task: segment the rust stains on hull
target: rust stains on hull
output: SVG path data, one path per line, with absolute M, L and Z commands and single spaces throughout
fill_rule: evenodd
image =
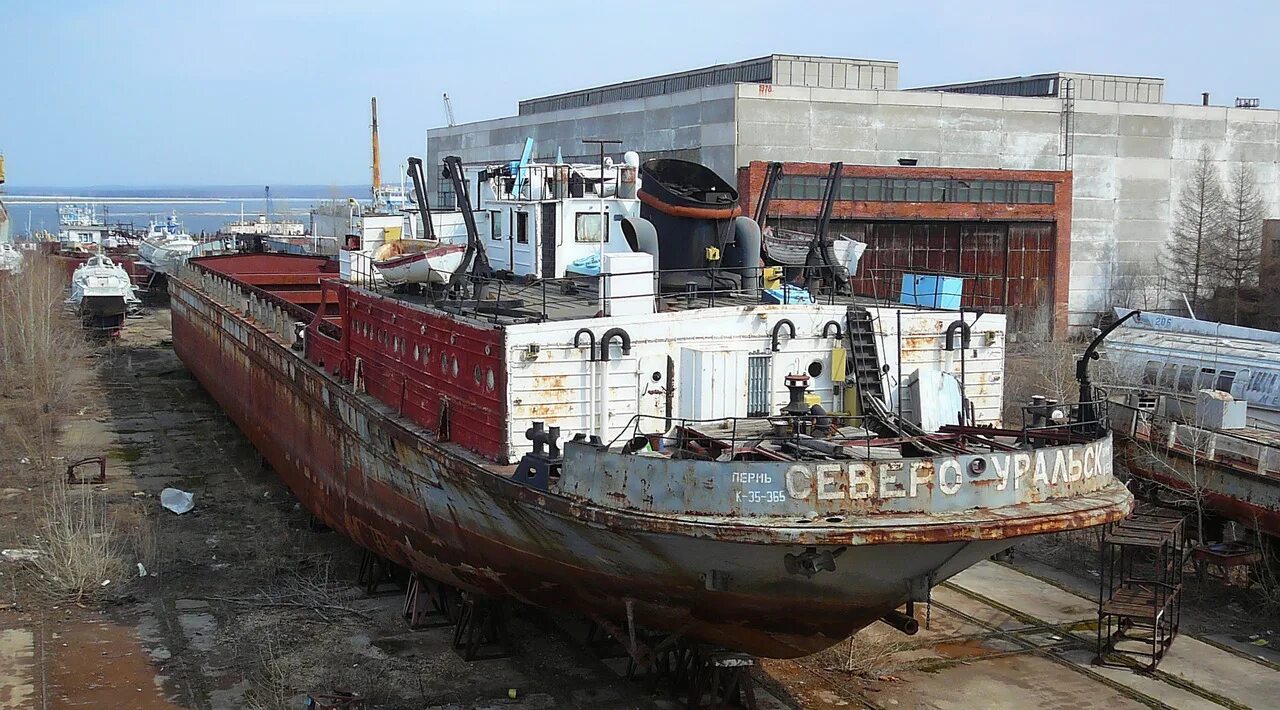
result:
M 313 514 L 360 545 L 404 566 L 476 593 L 511 596 L 533 605 L 579 611 L 623 626 L 630 605 L 636 623 L 764 656 L 795 657 L 826 648 L 905 602 L 910 579 L 941 580 L 1010 545 L 1012 537 L 1106 523 L 1127 513 L 1130 501 L 1122 486 L 1095 496 L 931 520 L 926 516 L 869 516 L 837 525 L 782 527 L 701 516 L 662 517 L 586 504 L 525 486 L 508 478 L 509 468 L 496 466 L 455 445 L 437 442 L 391 409 L 296 355 L 280 339 L 179 279 L 172 279 L 174 344 L 179 356 Z M 808 576 L 788 572 L 785 557 L 809 552 L 833 554 L 835 569 Z

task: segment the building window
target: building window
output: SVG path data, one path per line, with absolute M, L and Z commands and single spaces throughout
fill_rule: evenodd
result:
M 575 221 L 575 240 L 579 242 L 599 243 L 602 239 L 602 215 L 596 211 L 589 213 L 577 213 Z
M 898 202 L 985 203 L 1002 204 L 1054 204 L 1055 184 L 1044 182 L 989 180 L 966 180 L 856 177 L 843 179 L 837 197 L 841 200 Z M 819 200 L 825 196 L 825 177 L 792 175 L 782 177 L 775 188 L 774 199 Z M 1280 240 L 1274 248 L 1280 256 Z
M 436 207 L 440 209 L 457 209 L 456 198 L 452 183 L 445 180 L 440 180 L 437 196 L 437 203 Z

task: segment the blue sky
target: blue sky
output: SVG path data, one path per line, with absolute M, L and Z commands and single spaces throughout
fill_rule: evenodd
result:
M 1272 41 L 1280 31 L 1280 2 L 1265 0 L 1133 2 L 999 0 L 883 3 L 795 0 L 703 2 L 449 2 L 378 0 L 319 2 L 260 0 L 152 1 L 0 0 L 0 144 L 13 185 L 350 184 L 368 180 L 368 97 L 378 95 L 384 163 L 393 165 L 423 150 L 425 129 L 445 123 L 440 93 L 449 92 L 459 122 L 511 115 L 519 99 L 779 52 L 898 60 L 902 87 L 1058 70 L 1165 76 L 1169 102 L 1196 102 L 1206 89 L 1219 104 L 1241 96 L 1260 96 L 1264 106 L 1280 106 L 1280 81 Z

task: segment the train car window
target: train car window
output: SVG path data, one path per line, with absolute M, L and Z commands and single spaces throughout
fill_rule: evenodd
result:
M 1159 364 L 1155 361 L 1147 361 L 1145 365 L 1142 380 L 1144 385 L 1150 386 L 1154 386 L 1157 384 L 1157 380 L 1159 369 Z
M 1168 389 L 1172 389 L 1174 385 L 1174 381 L 1177 375 L 1177 366 L 1173 364 L 1165 364 L 1160 374 L 1158 383 L 1161 388 Z
M 1232 386 L 1237 373 L 1233 371 L 1222 370 L 1218 375 L 1216 388 L 1221 391 L 1226 392 L 1230 392 Z
M 1182 366 L 1179 376 L 1177 390 L 1183 392 L 1191 392 L 1194 384 L 1195 368 L 1192 366 Z
M 1216 373 L 1215 369 L 1207 368 L 1201 368 L 1197 382 L 1197 389 L 1208 389 L 1212 387 Z

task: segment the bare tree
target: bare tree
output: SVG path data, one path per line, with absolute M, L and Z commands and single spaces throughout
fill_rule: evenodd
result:
M 1160 256 L 1159 263 L 1171 288 L 1185 296 L 1194 308 L 1212 289 L 1214 282 L 1212 267 L 1221 244 L 1224 228 L 1223 188 L 1210 148 L 1206 145 L 1201 148 L 1198 159 L 1180 193 L 1175 210 L 1173 230 Z
M 1241 289 L 1257 284 L 1262 255 L 1262 227 L 1265 214 L 1265 206 L 1253 170 L 1242 160 L 1231 172 L 1225 202 L 1225 233 L 1211 270 L 1220 283 L 1230 289 L 1232 301 L 1232 322 L 1238 324 L 1240 316 Z
M 1112 271 L 1110 292 L 1111 304 L 1116 307 L 1149 310 L 1157 305 L 1159 294 L 1158 281 L 1157 277 L 1144 271 L 1138 263 L 1131 262 L 1112 263 Z

